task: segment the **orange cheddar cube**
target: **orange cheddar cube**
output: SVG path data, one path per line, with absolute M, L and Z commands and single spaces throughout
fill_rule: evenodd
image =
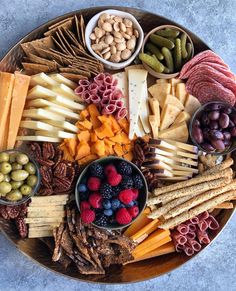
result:
M 110 126 L 106 123 L 103 123 L 105 124 L 101 124 L 103 125 L 99 127 L 100 128 L 95 129 L 95 132 L 97 136 L 99 139 L 103 139 L 107 137 L 113 137 L 114 135 L 114 134 Z
M 121 119 L 119 119 L 118 122 L 119 126 L 123 129 L 126 134 L 129 134 L 129 123 L 127 119 L 125 118 Z
M 83 140 L 87 142 L 91 141 L 90 140 L 90 132 L 87 130 L 83 130 L 85 131 L 80 131 L 77 135 L 78 140 L 81 142 Z
M 116 153 L 116 155 L 120 157 L 124 155 L 125 154 L 121 145 L 117 143 L 118 144 L 115 144 L 113 148 L 115 153 Z
M 77 153 L 75 159 L 78 160 L 79 160 L 87 156 L 91 153 L 90 151 L 90 147 L 88 143 L 86 141 L 82 141 L 78 144 L 77 149 Z
M 87 118 L 88 116 L 89 118 L 89 114 L 90 115 L 88 110 L 86 109 L 85 109 L 81 111 L 80 114 L 80 118 L 83 120 Z

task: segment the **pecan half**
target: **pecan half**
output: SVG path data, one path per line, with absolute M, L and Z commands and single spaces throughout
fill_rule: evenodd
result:
M 67 175 L 67 170 L 68 170 L 67 166 L 64 162 L 60 162 L 54 169 L 54 176 L 59 178 L 66 177 Z
M 54 147 L 52 143 L 43 143 L 42 148 L 42 155 L 43 159 L 48 160 L 48 159 L 53 160 L 53 159 L 55 155 L 55 151 Z

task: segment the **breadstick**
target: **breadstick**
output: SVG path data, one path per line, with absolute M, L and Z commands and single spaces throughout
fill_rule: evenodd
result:
M 167 220 L 163 223 L 159 225 L 159 228 L 165 229 L 169 229 L 173 228 L 181 223 L 182 223 L 198 215 L 203 212 L 215 207 L 221 203 L 229 200 L 236 195 L 236 190 L 232 190 L 215 197 L 193 208 L 188 211 L 186 211 L 179 215 L 173 218 Z
M 195 194 L 192 194 L 187 196 L 175 199 L 166 204 L 165 204 L 162 206 L 153 211 L 151 208 L 152 212 L 148 215 L 148 218 L 155 219 L 165 214 L 173 208 L 185 202 L 195 196 Z M 151 205 L 150 207 L 152 207 Z
M 230 209 L 234 208 L 234 206 L 232 202 L 224 202 L 220 204 L 215 207 L 215 209 Z
M 202 173 L 203 176 L 214 173 L 218 172 L 230 167 L 234 162 L 232 158 L 226 158 L 228 159 L 224 160 L 221 164 L 214 166 L 216 167 L 212 167 L 212 168 L 207 170 Z
M 187 187 L 199 184 L 203 182 L 212 181 L 210 180 L 215 180 L 222 177 L 232 176 L 233 171 L 232 170 L 231 168 L 226 168 L 226 169 L 209 174 L 205 175 L 200 175 L 192 179 L 177 183 L 167 186 L 162 187 L 160 188 L 156 188 L 154 191 L 154 195 L 157 196 L 164 193 L 176 190 L 183 189 Z
M 227 185 L 226 186 L 211 190 L 203 193 L 195 197 L 176 207 L 172 209 L 168 213 L 164 215 L 164 219 L 166 220 L 172 217 L 175 217 L 180 214 L 208 200 L 213 198 L 214 197 L 218 196 L 218 195 L 232 190 L 236 190 L 236 179 L 235 179 Z

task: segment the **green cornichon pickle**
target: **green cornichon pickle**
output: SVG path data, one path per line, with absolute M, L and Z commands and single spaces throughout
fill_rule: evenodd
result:
M 187 58 L 188 54 L 186 48 L 187 35 L 184 33 L 182 33 L 180 37 L 181 41 L 181 49 L 182 57 L 183 59 Z
M 174 59 L 175 67 L 176 71 L 179 71 L 181 67 L 182 61 L 181 45 L 181 40 L 178 38 L 176 38 L 175 42 L 174 55 Z
M 146 44 L 146 47 L 148 51 L 149 51 L 156 56 L 159 60 L 163 60 L 164 58 L 164 57 L 159 49 L 160 48 L 158 48 L 153 44 L 149 42 Z
M 191 59 L 192 53 L 192 48 L 193 50 L 192 45 L 191 43 L 187 43 L 186 45 L 186 49 L 188 54 L 187 58 L 183 60 L 183 65 Z
M 180 32 L 174 29 L 168 28 L 170 29 L 167 29 L 163 30 L 163 29 L 156 32 L 156 34 L 161 36 L 166 37 L 176 38 L 179 34 Z
M 152 56 L 152 53 L 149 51 L 147 51 L 146 54 L 150 56 Z
M 164 73 L 169 74 L 170 72 L 169 68 L 165 67 L 164 68 L 163 74 Z
M 167 47 L 169 49 L 173 49 L 175 45 L 174 44 L 173 42 L 168 39 L 161 36 L 155 34 L 151 34 L 150 37 L 150 41 L 154 44 L 160 47 Z
M 161 50 L 165 60 L 167 68 L 169 69 L 170 73 L 173 73 L 174 71 L 174 67 L 173 58 L 171 53 L 169 49 L 165 47 L 163 47 L 162 50 Z
M 140 60 L 147 64 L 149 66 L 154 70 L 159 73 L 162 73 L 164 70 L 164 65 L 155 58 L 144 53 L 140 53 L 139 56 Z

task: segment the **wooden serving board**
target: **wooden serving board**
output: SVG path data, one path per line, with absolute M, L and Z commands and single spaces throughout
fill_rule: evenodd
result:
M 19 239 L 19 238 L 14 225 L 7 221 L 0 219 L 0 228 L 7 238 L 13 242 L 20 251 L 33 260 L 45 267 L 60 274 L 84 281 L 100 283 L 130 283 L 150 279 L 161 275 L 171 271 L 187 262 L 190 259 L 185 256 L 175 253 L 131 264 L 126 265 L 122 267 L 113 266 L 107 271 L 106 275 L 91 275 L 87 276 L 79 274 L 76 268 L 70 268 L 65 271 L 61 265 L 52 262 L 49 250 L 39 239 Z M 161 16 L 137 9 L 121 7 L 98 7 L 96 8 L 88 8 L 70 13 L 56 18 L 44 24 L 33 31 L 26 36 L 13 47 L 2 60 L 0 63 L 0 71 L 14 72 L 19 67 L 21 58 L 23 57 L 23 52 L 20 47 L 20 43 L 26 42 L 41 37 L 48 27 L 53 24 L 76 14 L 83 14 L 86 23 L 94 14 L 106 9 L 117 9 L 129 12 L 137 18 L 145 33 L 157 26 L 165 24 L 170 24 L 180 26 L 180 25 Z M 183 27 L 182 28 L 188 32 L 192 39 L 194 44 L 195 52 L 196 53 L 210 48 L 206 44 L 190 31 Z M 234 208 L 226 211 L 222 211 L 219 217 L 220 227 L 213 239 L 220 233 L 233 214 Z

